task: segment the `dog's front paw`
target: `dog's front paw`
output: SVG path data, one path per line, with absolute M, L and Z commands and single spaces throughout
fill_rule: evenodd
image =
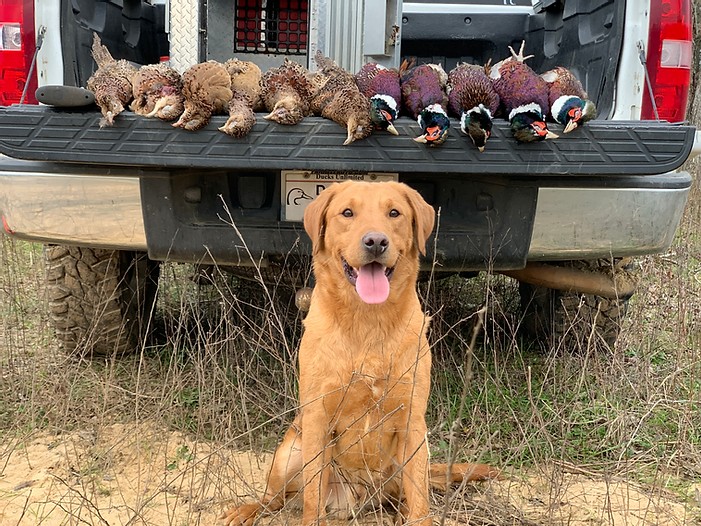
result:
M 251 526 L 259 513 L 261 508 L 260 504 L 254 503 L 231 508 L 220 516 L 219 519 L 222 520 L 225 526 Z

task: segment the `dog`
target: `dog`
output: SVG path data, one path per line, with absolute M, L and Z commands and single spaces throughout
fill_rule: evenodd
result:
M 429 487 L 446 488 L 450 483 L 496 477 L 499 471 L 483 464 L 430 465 L 425 416 L 429 396 L 431 356 L 426 334 L 429 322 L 420 305 L 416 289 L 420 256 L 434 227 L 435 211 L 415 190 L 400 182 L 346 182 L 330 185 L 304 211 L 304 227 L 311 240 L 313 269 L 316 280 L 299 350 L 299 412 L 275 453 L 262 500 L 232 508 L 221 516 L 226 526 L 251 526 L 259 513 L 279 510 L 287 500 L 301 493 L 303 526 L 326 525 L 326 519 L 340 515 L 349 517 L 367 508 L 393 503 L 398 515 L 396 522 L 430 526 Z

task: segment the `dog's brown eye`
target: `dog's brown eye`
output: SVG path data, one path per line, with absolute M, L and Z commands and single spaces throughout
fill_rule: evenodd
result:
M 347 208 L 342 213 L 343 216 L 348 218 L 353 217 L 353 212 L 351 209 Z
M 400 213 L 398 210 L 394 209 L 393 209 L 389 212 L 389 216 L 393 218 L 399 217 Z

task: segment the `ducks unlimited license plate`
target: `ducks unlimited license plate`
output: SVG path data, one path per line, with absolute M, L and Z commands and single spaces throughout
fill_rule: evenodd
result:
M 304 212 L 307 204 L 317 197 L 322 190 L 334 183 L 350 180 L 373 182 L 388 181 L 398 181 L 398 173 L 360 172 L 337 172 L 317 171 L 290 170 L 282 172 L 282 221 L 302 221 Z

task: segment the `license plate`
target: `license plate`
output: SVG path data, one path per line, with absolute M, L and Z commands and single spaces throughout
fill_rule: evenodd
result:
M 330 172 L 295 170 L 282 171 L 282 221 L 302 221 L 305 208 L 322 191 L 331 184 L 348 180 L 352 180 L 372 182 L 389 181 L 398 181 L 398 173 L 364 172 L 360 173 L 348 172 Z

